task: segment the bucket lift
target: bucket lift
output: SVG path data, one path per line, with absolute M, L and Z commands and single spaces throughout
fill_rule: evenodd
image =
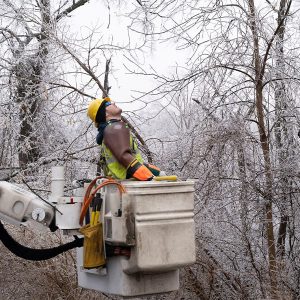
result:
M 86 269 L 83 265 L 83 248 L 77 248 L 77 261 L 78 285 L 85 288 L 127 297 L 168 292 L 179 289 L 179 268 L 193 264 L 195 260 L 195 232 L 193 216 L 194 202 L 194 181 L 178 181 L 174 182 L 162 181 L 154 181 L 146 182 L 127 180 L 120 182 L 127 192 L 121 194 L 116 186 L 108 185 L 100 190 L 103 201 L 100 220 L 103 225 L 103 238 L 105 243 L 110 246 L 130 247 L 130 257 L 120 256 L 106 257 L 105 266 L 100 268 Z M 64 167 L 53 167 L 52 172 L 51 194 L 49 198 L 52 204 L 48 206 L 35 197 L 30 196 L 26 191 L 8 188 L 7 183 L 0 183 L 0 218 L 4 217 L 7 221 L 17 224 L 31 218 L 47 226 L 54 219 L 56 226 L 66 234 L 72 235 L 79 234 L 79 219 L 84 193 L 84 188 L 77 189 L 75 194 L 70 197 L 64 196 Z M 10 197 L 9 205 L 5 204 Z

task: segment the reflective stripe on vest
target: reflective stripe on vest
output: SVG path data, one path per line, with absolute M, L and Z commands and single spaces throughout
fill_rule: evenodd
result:
M 102 158 L 103 156 L 105 163 L 104 170 L 104 175 L 113 177 L 113 178 L 122 180 L 126 179 L 126 175 L 127 169 L 117 161 L 110 150 L 106 146 L 103 141 L 101 146 L 101 150 Z M 130 133 L 130 148 L 133 155 L 135 159 L 136 159 L 141 163 L 143 163 L 143 159 L 141 155 L 136 142 L 132 135 Z

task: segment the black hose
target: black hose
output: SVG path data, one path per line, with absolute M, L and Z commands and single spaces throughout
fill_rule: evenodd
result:
M 37 261 L 50 259 L 66 251 L 70 250 L 74 248 L 83 246 L 83 238 L 79 238 L 75 236 L 75 240 L 71 242 L 53 248 L 45 249 L 35 249 L 26 247 L 20 244 L 12 238 L 6 230 L 0 220 L 0 239 L 6 248 L 8 248 L 11 252 L 17 256 L 27 260 Z

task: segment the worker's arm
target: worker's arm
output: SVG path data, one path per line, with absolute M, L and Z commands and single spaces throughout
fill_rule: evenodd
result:
M 132 177 L 144 181 L 151 180 L 153 177 L 153 175 L 146 166 L 137 161 L 131 151 L 130 144 L 130 131 L 123 122 L 117 122 L 111 124 L 105 128 L 104 135 L 104 143 L 110 150 L 118 162 L 122 165 L 127 169 L 127 179 Z
M 134 157 L 131 152 L 130 145 L 130 131 L 123 122 L 117 122 L 109 125 L 105 128 L 104 135 L 104 143 L 110 150 L 114 156 L 120 164 L 127 168 L 134 159 Z

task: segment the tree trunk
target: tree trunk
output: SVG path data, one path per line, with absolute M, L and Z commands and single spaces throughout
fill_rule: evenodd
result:
M 263 104 L 263 85 L 262 80 L 264 75 L 260 57 L 259 44 L 259 38 L 256 20 L 256 14 L 254 2 L 253 0 L 248 0 L 250 15 L 250 25 L 253 37 L 255 76 L 255 103 L 260 143 L 263 154 L 265 183 L 264 196 L 265 206 L 266 228 L 266 232 L 268 249 L 269 271 L 271 290 L 271 294 L 273 298 L 278 298 L 277 291 L 277 270 L 276 253 L 273 222 L 273 213 L 272 209 L 273 195 L 272 196 L 273 183 L 271 163 L 269 142 L 267 132 L 266 132 L 264 111 Z
M 38 122 L 41 103 L 41 93 L 42 75 L 48 53 L 49 33 L 51 29 L 50 10 L 50 0 L 42 0 L 40 3 L 41 23 L 41 27 L 38 50 L 35 55 L 27 57 L 21 59 L 19 63 L 16 67 L 17 89 L 16 99 L 19 104 L 20 129 L 19 138 L 20 149 L 19 154 L 19 164 L 22 169 L 26 168 L 27 165 L 36 161 L 41 157 L 41 149 L 40 130 Z

